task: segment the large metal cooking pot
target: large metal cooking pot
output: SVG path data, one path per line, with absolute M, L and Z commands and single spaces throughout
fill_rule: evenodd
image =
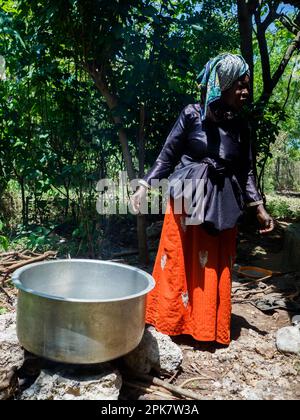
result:
M 151 275 L 139 269 L 126 265 L 103 261 L 75 260 L 60 260 L 31 264 L 16 270 L 13 276 L 13 282 L 19 290 L 17 309 L 17 334 L 21 345 L 27 350 L 37 355 L 60 362 L 86 364 L 108 361 L 128 353 L 138 345 L 143 335 L 145 323 L 145 305 L 146 295 L 154 286 L 154 281 Z

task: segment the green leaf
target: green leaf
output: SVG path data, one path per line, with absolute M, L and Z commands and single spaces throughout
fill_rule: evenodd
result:
M 0 247 L 3 249 L 5 250 L 3 251 L 7 251 L 9 247 L 9 241 L 7 237 L 0 235 Z

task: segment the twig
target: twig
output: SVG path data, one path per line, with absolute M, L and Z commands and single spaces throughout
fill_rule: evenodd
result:
M 194 400 L 200 400 L 200 395 L 191 391 L 185 390 L 180 387 L 170 384 L 169 383 L 159 379 L 155 377 L 149 376 L 151 375 L 136 374 L 137 377 L 144 380 L 163 387 L 164 388 L 178 395 L 193 399 Z
M 4 293 L 6 296 L 8 300 L 7 301 L 10 306 L 13 307 L 13 303 L 12 305 L 13 300 L 9 293 L 1 286 L 0 287 L 0 291 Z
M 211 380 L 214 381 L 214 379 L 206 377 L 193 377 L 195 378 L 190 378 L 186 380 L 181 384 L 180 385 L 181 389 L 182 388 L 188 384 L 189 383 L 195 381 L 207 380 Z M 204 389 L 206 388 L 202 388 L 200 389 Z
M 13 264 L 17 262 L 16 261 L 14 258 L 14 260 L 8 259 L 10 260 L 2 261 L 1 260 L 0 266 L 8 266 Z
M 233 285 L 232 290 L 243 287 L 247 286 L 254 283 L 266 280 L 272 277 L 272 275 L 269 275 L 264 277 L 256 279 L 255 279 L 246 283 L 241 283 L 240 285 L 234 286 Z
M 242 291 L 239 293 L 234 294 L 235 299 L 236 298 L 241 297 L 246 294 L 254 295 L 257 294 L 266 294 L 266 291 L 269 290 L 274 287 L 272 284 L 270 287 L 269 285 L 266 289 L 260 290 L 248 290 Z
M 0 258 L 9 256 L 13 255 L 17 253 L 16 251 L 9 251 L 11 252 L 6 252 L 0 253 Z
M 55 257 L 57 253 L 53 251 L 48 251 L 43 254 L 40 254 L 39 256 L 17 262 L 8 267 L 2 275 L 4 275 L 4 276 L 1 281 L 3 286 L 10 274 L 17 269 L 29 264 L 36 262 L 38 262 L 46 259 L 50 257 Z
M 176 397 L 172 396 L 171 392 L 170 394 L 168 394 L 164 393 L 153 387 L 148 387 L 143 384 L 137 383 L 139 382 L 134 382 L 124 381 L 124 385 L 142 391 L 146 393 L 152 393 L 162 397 L 174 400 L 177 399 Z
M 175 379 L 179 372 L 179 370 L 178 370 L 166 381 L 169 383 L 170 383 Z
M 41 261 L 47 258 L 52 256 L 52 257 L 56 256 L 57 253 L 53 251 L 48 251 L 43 254 L 42 254 L 37 257 L 32 258 L 28 260 L 18 262 L 10 267 L 9 266 L 9 271 L 11 272 L 25 265 L 29 265 L 28 264 Z

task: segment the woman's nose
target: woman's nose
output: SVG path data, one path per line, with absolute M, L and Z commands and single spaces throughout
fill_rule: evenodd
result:
M 243 89 L 241 93 L 242 97 L 248 97 L 249 95 L 249 89 L 245 88 L 246 89 Z

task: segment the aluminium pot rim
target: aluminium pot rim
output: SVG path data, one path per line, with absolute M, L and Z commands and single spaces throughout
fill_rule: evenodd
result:
M 148 273 L 138 268 L 125 264 L 118 263 L 110 261 L 90 259 L 57 259 L 59 260 L 45 261 L 28 264 L 16 270 L 12 275 L 12 282 L 18 290 L 28 293 L 32 295 L 56 301 L 75 303 L 115 303 L 119 302 L 133 299 L 144 296 L 148 293 L 153 289 L 155 285 L 155 281 L 153 277 Z M 148 281 L 148 286 L 142 291 L 138 293 L 125 296 L 120 298 L 104 299 L 86 299 L 70 298 L 66 298 L 59 296 L 52 295 L 37 291 L 33 289 L 24 286 L 20 279 L 23 272 L 30 268 L 45 265 L 64 263 L 67 262 L 80 262 L 96 264 L 116 266 L 128 269 L 144 276 Z

